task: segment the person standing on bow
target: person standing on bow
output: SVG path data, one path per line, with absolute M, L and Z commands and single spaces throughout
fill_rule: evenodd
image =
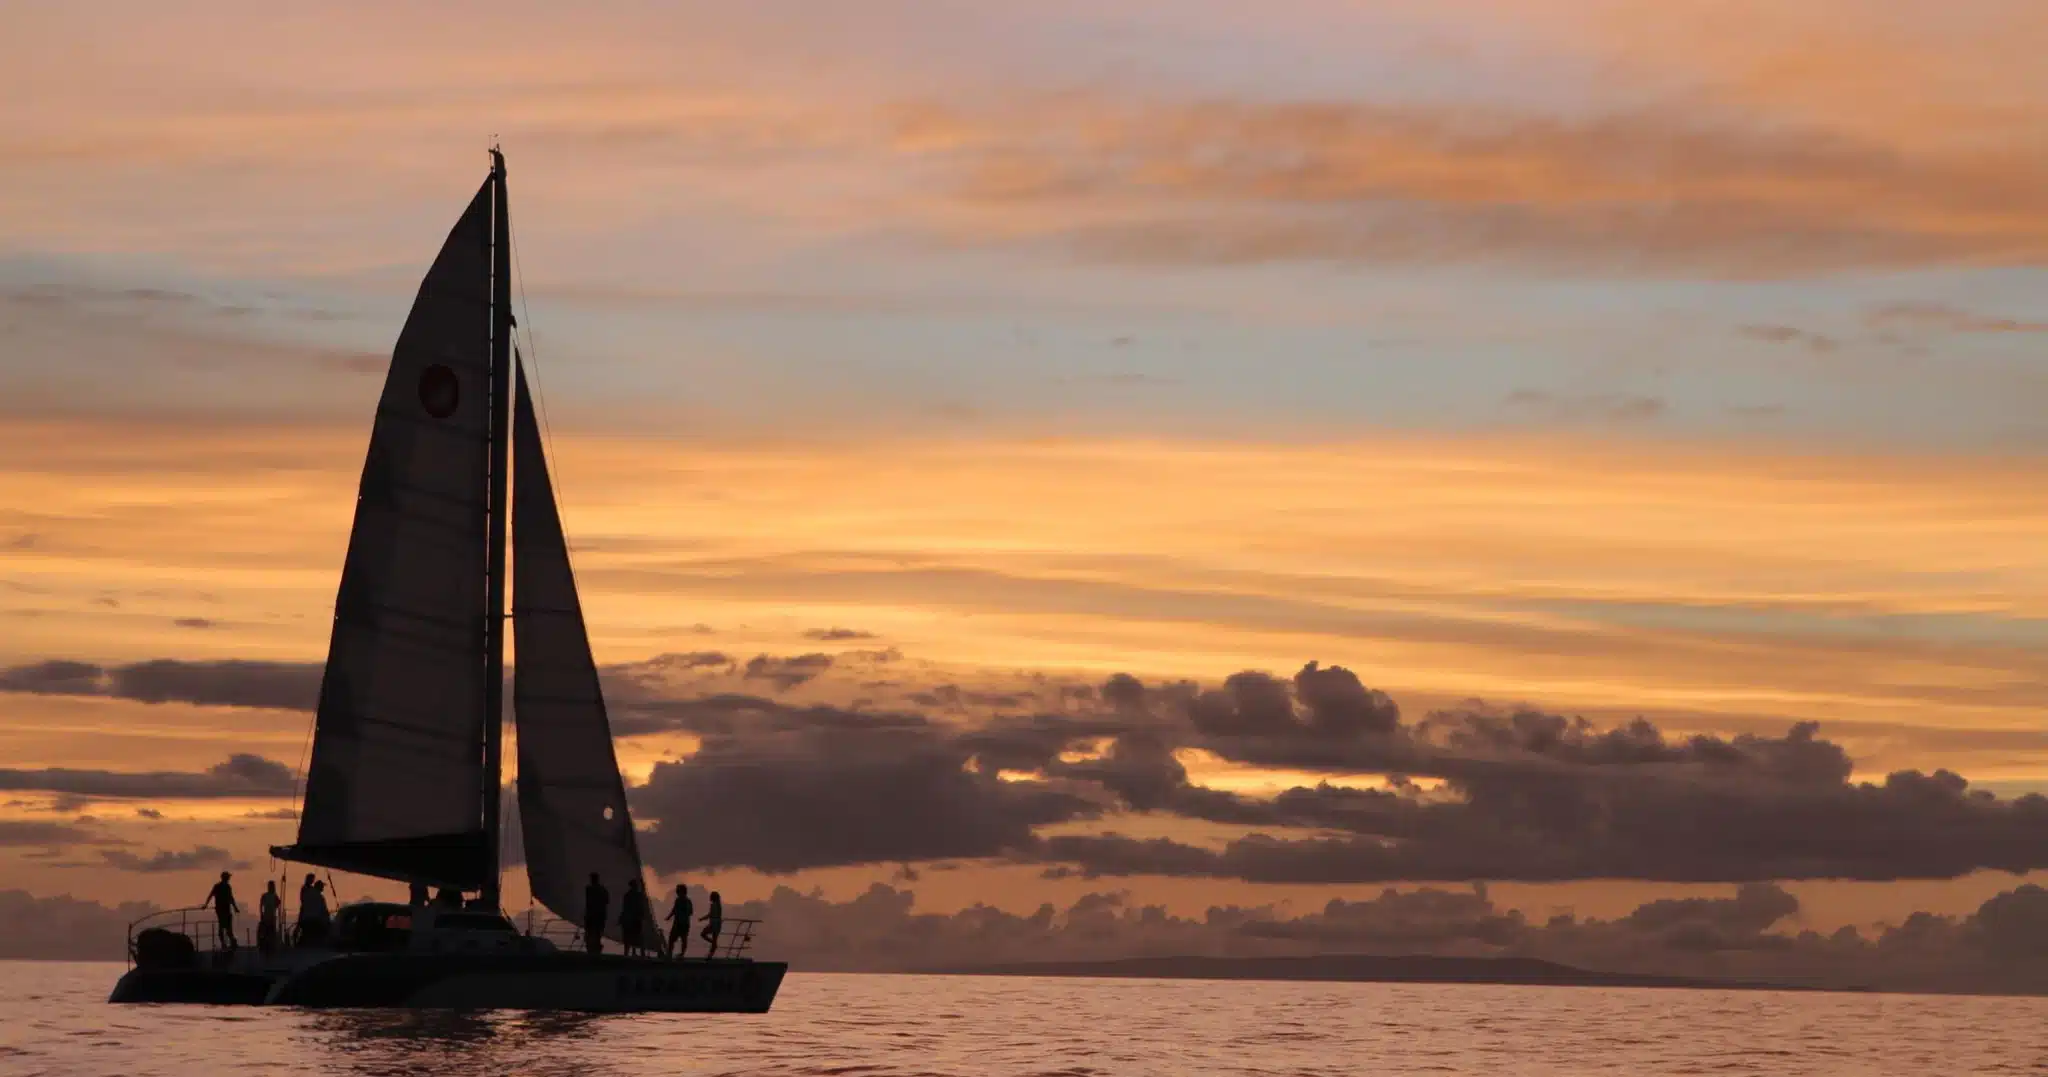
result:
M 721 894 L 715 890 L 709 893 L 707 912 L 703 919 L 705 926 L 700 935 L 708 944 L 709 950 L 706 955 L 706 961 L 715 958 L 718 945 L 718 940 L 722 932 L 723 911 Z

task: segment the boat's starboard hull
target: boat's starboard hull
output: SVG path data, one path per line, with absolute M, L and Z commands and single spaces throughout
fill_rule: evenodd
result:
M 116 986 L 110 1001 L 288 1005 L 315 1008 L 412 1008 L 568 1010 L 594 1012 L 765 1013 L 770 1009 L 787 968 L 785 963 L 742 960 L 676 961 L 579 954 L 509 955 L 392 953 L 343 955 L 273 979 L 213 970 L 131 970 Z

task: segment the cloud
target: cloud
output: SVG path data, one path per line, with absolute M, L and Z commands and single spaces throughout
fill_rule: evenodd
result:
M 1213 848 L 1167 837 L 1140 840 L 1113 833 L 1048 836 L 1029 855 L 1060 875 L 1214 877 L 1273 883 L 1501 880 L 1544 881 L 1614 878 L 1699 882 L 1824 878 L 1879 880 L 1958 877 L 1979 870 L 2027 871 L 2048 864 L 2048 799 L 2033 795 L 2004 800 L 1977 790 L 1952 772 L 1897 771 L 1878 783 L 1852 782 L 1850 757 L 1809 723 L 1796 724 L 1782 736 L 1692 737 L 1673 742 L 1644 719 L 1611 729 L 1530 709 L 1465 708 L 1436 712 L 1411 725 L 1361 725 L 1333 736 L 1313 723 L 1315 698 L 1265 675 L 1239 674 L 1186 705 L 1194 745 L 1238 763 L 1388 776 L 1387 788 L 1295 787 L 1267 800 L 1154 790 L 1149 796 L 1195 818 L 1254 823 L 1314 834 L 1254 833 Z M 1304 674 L 1349 678 L 1348 672 L 1309 665 Z M 1442 787 L 1424 792 L 1411 777 L 1441 778 Z
M 211 619 L 196 617 L 184 617 L 175 619 L 173 623 L 177 627 L 181 628 L 202 630 L 214 628 L 216 623 Z
M 831 642 L 842 641 L 867 640 L 877 638 L 874 633 L 850 628 L 833 627 L 825 629 L 813 629 L 805 632 L 804 637 L 811 640 Z
M 156 808 L 136 808 L 136 815 L 140 818 L 148 820 L 162 820 L 164 817 L 164 813 Z
M 112 907 L 66 895 L 46 898 L 18 890 L 0 890 L 0 922 L 15 925 L 34 925 L 34 930 L 18 930 L 0 933 L 0 960 L 84 960 L 117 961 L 123 958 L 129 924 L 158 910 L 157 906 L 144 902 L 130 902 Z
M 1323 668 L 1311 661 L 1296 674 L 1291 685 L 1260 671 L 1243 671 L 1226 678 L 1221 688 L 1189 697 L 1183 705 L 1189 722 L 1197 732 L 1225 740 L 1241 738 L 1319 741 L 1345 741 L 1359 736 L 1380 737 L 1396 732 L 1400 723 L 1400 708 L 1385 694 L 1365 687 L 1354 675 L 1340 667 Z M 1130 693 L 1135 678 L 1113 690 Z
M 238 753 L 202 772 L 124 772 L 62 768 L 26 769 L 0 769 L 0 790 L 46 792 L 83 797 L 140 798 L 145 799 L 188 798 L 196 799 L 291 796 L 296 788 L 296 772 L 282 764 L 254 754 Z
M 811 680 L 831 667 L 834 661 L 832 656 L 820 653 L 784 657 L 759 655 L 745 663 L 744 678 L 770 681 L 779 690 L 788 690 Z
M 1051 876 L 1102 878 L 1153 876 L 1319 884 L 1492 880 L 1540 882 L 1604 879 L 1739 883 L 1791 879 L 1951 879 L 1979 871 L 2048 869 L 2048 798 L 1997 797 L 1947 770 L 1903 770 L 1859 782 L 1850 752 L 1807 722 L 1732 734 L 1673 736 L 1648 719 L 1608 722 L 1476 701 L 1411 716 L 1347 668 L 1308 662 L 1289 677 L 1245 669 L 1212 686 L 1117 675 L 1092 688 L 1042 676 L 1005 691 L 862 680 L 860 690 L 890 703 L 839 705 L 783 698 L 837 665 L 762 655 L 740 669 L 684 654 L 611 670 L 613 731 L 623 738 L 687 735 L 698 745 L 684 760 L 659 762 L 629 796 L 648 829 L 648 862 L 665 869 L 747 867 L 778 874 L 816 868 L 982 859 L 1035 865 Z M 84 797 L 285 796 L 295 787 L 288 767 L 247 754 L 198 773 L 123 773 L 61 769 L 0 771 L 0 788 Z M 45 663 L 8 672 L 24 685 L 62 688 L 81 682 L 80 664 Z M 1298 775 L 1289 787 L 1254 794 L 1232 780 L 1277 772 Z M 752 678 L 775 687 L 775 698 L 717 690 Z
M 1005 781 L 992 773 L 968 768 L 970 750 L 950 732 L 917 719 L 864 715 L 823 707 L 799 710 L 762 703 L 756 712 L 772 716 L 767 729 L 751 722 L 727 732 L 707 733 L 699 750 L 682 762 L 657 762 L 645 784 L 630 790 L 634 815 L 653 822 L 641 840 L 648 863 L 661 871 L 745 866 L 774 874 L 827 866 L 991 857 L 1032 843 L 1033 828 L 1096 814 L 1097 804 L 1039 781 Z M 710 729 L 725 719 L 716 712 L 695 725 Z
M 667 194 L 688 183 L 717 196 L 724 214 L 816 223 L 828 235 L 855 221 L 894 232 L 921 226 L 980 243 L 1039 239 L 1096 257 L 1188 261 L 1328 258 L 1393 261 L 1511 259 L 1636 271 L 1745 273 L 1968 260 L 2021 261 L 2040 252 L 2039 148 L 2002 135 L 2038 124 L 2040 96 L 2028 73 L 2041 38 L 2015 3 L 1996 16 L 1919 18 L 1842 3 L 1761 8 L 1732 31 L 1720 6 L 1661 4 L 1642 12 L 1600 2 L 1486 3 L 1478 10 L 1515 48 L 1458 47 L 1462 91 L 1446 98 L 1412 64 L 1469 31 L 1474 9 L 1402 4 L 1367 17 L 1318 2 L 1247 15 L 1167 9 L 921 16 L 911 33 L 899 18 L 589 15 L 572 24 L 530 20 L 517 64 L 492 67 L 452 40 L 409 45 L 405 70 L 494 72 L 457 82 L 402 75 L 371 92 L 349 81 L 410 30 L 370 15 L 312 21 L 241 54 L 268 58 L 239 78 L 272 89 L 258 105 L 196 69 L 158 77 L 143 98 L 122 89 L 151 47 L 196 31 L 134 20 L 112 36 L 69 24 L 62 35 L 104 46 L 31 115 L 7 148 L 33 178 L 15 221 L 31 246 L 53 247 L 93 226 L 159 250 L 195 245 L 220 259 L 240 245 L 201 212 L 143 215 L 112 200 L 120 161 L 150 161 L 173 205 L 211 208 L 288 174 L 289 162 L 343 160 L 377 147 L 431 147 L 465 124 L 476 93 L 504 102 L 518 143 L 584 163 L 550 178 L 555 199 L 607 233 L 673 209 Z M 1344 86 L 1188 60 L 1190 47 L 1223 61 L 1230 45 L 1301 57 L 1304 70 L 1350 60 L 1385 72 Z M 428 153 L 399 153 L 384 165 L 398 188 L 430 168 Z M 242 197 L 284 230 L 299 201 Z M 349 236 L 352 262 L 374 262 L 396 244 Z M 1019 100 L 1034 88 L 1079 80 L 1112 88 Z M 1532 86 L 1561 80 L 1579 89 L 1555 112 Z M 1105 63 L 1146 70 L 1144 80 L 1089 76 Z M 295 90 L 307 71 L 332 69 L 316 96 Z
M 1838 350 L 1842 343 L 1836 338 L 1788 326 L 1776 325 L 1747 325 L 1740 328 L 1743 336 L 1753 339 L 1768 342 L 1802 346 L 1817 354 L 1829 354 Z
M 44 662 L 0 669 L 0 691 L 56 695 L 105 695 L 106 684 L 102 669 L 96 665 L 68 660 L 49 660 Z
M 1013 709 L 1036 702 L 1037 698 L 1034 694 L 1018 691 L 1002 691 L 974 689 L 951 683 L 945 683 L 909 693 L 906 697 L 909 701 L 923 707 L 955 712 L 973 708 Z M 865 652 L 878 657 L 894 652 Z
M 1372 263 L 1517 262 L 1568 270 L 1736 277 L 1768 277 L 1936 265 L 2029 263 L 2048 250 L 2048 197 L 2040 190 L 2048 159 L 2023 153 L 1927 149 L 1915 154 L 1839 132 L 1664 112 L 1615 113 L 1570 120 L 1502 108 L 1307 101 L 1171 101 L 1078 95 L 987 114 L 933 105 L 917 121 L 951 131 L 948 156 L 961 170 L 957 198 L 1000 234 L 1054 244 L 1084 259 L 1139 264 L 1234 265 L 1296 261 Z
M 50 822 L 0 819 L 0 847 L 47 847 L 52 848 L 83 844 L 98 844 L 105 840 L 99 835 L 80 826 Z
M 1665 945 L 1675 949 L 1711 951 L 1742 949 L 1764 944 L 1766 930 L 1800 910 L 1799 900 L 1778 886 L 1766 882 L 1741 885 L 1733 899 L 1661 899 L 1639 906 L 1622 922 L 1639 931 L 1660 935 Z
M 235 660 L 193 661 L 162 659 L 111 667 L 59 659 L 0 669 L 0 691 L 54 695 L 99 696 L 154 704 L 166 703 L 311 711 L 317 701 L 322 668 L 318 663 L 285 663 Z
M 1868 320 L 1874 327 L 1915 329 L 1961 333 L 2048 333 L 2048 322 L 2028 321 L 2008 317 L 1975 313 L 1941 303 L 1897 302 L 1877 307 L 1870 312 Z
M 122 850 L 106 850 L 100 854 L 108 865 L 120 871 L 150 874 L 207 870 L 245 869 L 249 866 L 247 862 L 239 860 L 226 850 L 213 846 L 201 845 L 185 851 L 160 850 L 145 858 Z
M 671 701 L 634 718 L 633 732 L 690 731 L 706 737 L 698 753 L 681 762 L 657 764 L 648 784 L 632 791 L 637 814 L 662 821 L 651 862 L 679 867 L 751 866 L 770 871 L 982 857 L 1040 864 L 1053 876 L 1229 878 L 1253 882 L 1338 884 L 1407 881 L 1643 879 L 1675 882 L 1935 878 L 2048 867 L 2048 798 L 1996 798 L 1949 772 L 1898 771 L 1877 782 L 1852 781 L 1853 760 L 1812 723 L 1795 723 L 1781 733 L 1671 738 L 1646 719 L 1609 727 L 1532 708 L 1468 704 L 1405 721 L 1396 703 L 1343 668 L 1307 663 L 1291 680 L 1245 670 L 1210 690 L 1179 682 L 1148 688 L 1128 675 L 1110 679 L 1078 712 L 1007 715 L 957 725 L 910 713 L 872 713 L 727 695 Z M 1181 758 L 1197 750 L 1232 766 L 1382 777 L 1379 788 L 1324 782 L 1258 797 L 1196 783 Z M 1134 838 L 1116 831 L 1120 820 L 1145 814 L 1258 829 L 1215 846 L 1182 837 Z M 1093 834 L 1043 828 L 1092 820 L 1107 828 Z M 719 834 L 698 833 L 691 820 L 726 818 Z
M 1462 942 L 1494 947 L 1509 947 L 1526 941 L 1531 929 L 1520 913 L 1496 908 L 1482 885 L 1468 890 L 1417 889 L 1408 891 L 1386 890 L 1370 901 L 1331 899 L 1320 913 L 1290 919 L 1264 918 L 1250 919 L 1238 928 L 1243 934 L 1257 938 L 1309 943 L 1318 951 L 1457 950 Z
M 2019 457 L 1876 458 L 1804 452 L 1696 453 L 1668 441 L 1581 451 L 1558 439 L 1495 435 L 1481 439 L 1379 438 L 1316 446 L 999 444 L 966 456 L 920 443 L 860 452 L 720 453 L 703 464 L 733 496 L 750 487 L 815 504 L 849 526 L 807 553 L 764 551 L 739 516 L 700 519 L 721 556 L 694 551 L 687 536 L 647 539 L 674 556 L 592 557 L 578 562 L 586 593 L 623 595 L 625 623 L 655 626 L 679 652 L 716 642 L 673 629 L 676 604 L 713 603 L 727 628 L 813 604 L 854 627 L 882 628 L 844 611 L 884 607 L 946 618 L 949 629 L 908 640 L 918 658 L 956 666 L 941 678 L 980 691 L 990 654 L 1022 669 L 1066 666 L 1074 653 L 1144 655 L 1165 674 L 1220 676 L 1197 651 L 1277 665 L 1303 653 L 1348 653 L 1376 686 L 1437 700 L 1475 692 L 1553 700 L 1610 714 L 1641 709 L 1710 724 L 1768 713 L 2018 727 L 2048 699 L 2028 664 L 2044 611 L 2023 537 L 2048 527 L 2048 512 L 2027 496 L 2041 468 Z M 317 623 L 332 596 L 332 544 L 345 530 L 304 526 L 350 494 L 351 435 L 158 428 L 146 436 L 120 424 L 0 424 L 0 455 L 36 462 L 44 477 L 5 484 L 16 506 L 82 498 L 77 516 L 47 528 L 64 546 L 97 545 L 111 571 L 257 578 L 231 565 L 255 551 L 288 551 L 294 591 L 218 586 L 219 608 L 175 596 L 161 613 L 217 613 L 225 623 L 207 655 L 256 657 L 282 600 Z M 107 659 L 76 644 L 107 629 L 91 598 L 119 592 L 126 613 L 153 617 L 146 580 L 121 575 L 38 598 L 71 642 L 25 658 Z M 582 445 L 595 504 L 632 504 L 622 477 L 681 465 L 671 446 L 597 437 Z M 848 466 L 876 476 L 891 517 L 951 512 L 960 530 L 904 552 L 835 475 Z M 291 510 L 265 516 L 276 533 L 248 534 L 232 480 L 255 454 Z M 1275 514 L 1287 516 L 1290 559 L 1218 563 L 1213 551 L 1267 541 Z M 143 512 L 120 491 L 143 480 L 180 509 Z M 1304 516 L 1300 498 L 1368 485 L 1373 505 L 1342 498 Z M 1019 518 L 1015 499 L 1070 506 L 1072 510 Z M 1530 512 L 1531 499 L 1581 506 L 1568 514 Z M 616 516 L 585 528 L 610 534 L 638 526 Z M 1940 760 L 1967 773 L 1984 762 Z M 762 680 L 720 688 L 765 691 Z M 825 624 L 822 612 L 789 631 Z
M 734 660 L 726 653 L 714 651 L 697 651 L 678 653 L 666 653 L 637 664 L 634 669 L 649 673 L 659 673 L 734 666 Z
M 1560 395 L 1532 389 L 1522 389 L 1509 394 L 1504 401 L 1511 408 L 1546 418 L 1570 422 L 1606 422 L 1619 423 L 1651 421 L 1660 417 L 1669 409 L 1666 401 L 1658 397 L 1622 393 L 1579 395 Z

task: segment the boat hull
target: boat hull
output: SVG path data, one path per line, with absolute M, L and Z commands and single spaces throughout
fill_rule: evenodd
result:
M 788 967 L 784 963 L 743 960 L 676 961 L 566 953 L 525 955 L 385 953 L 340 955 L 296 971 L 280 971 L 273 976 L 211 969 L 133 969 L 117 983 L 109 1002 L 283 1005 L 312 1008 L 516 1009 L 623 1012 L 767 1013 Z
M 264 1002 L 277 977 L 269 975 L 196 968 L 184 969 L 156 969 L 134 968 L 118 981 L 109 999 L 112 1003 L 178 1003 L 224 1005 L 256 1005 Z

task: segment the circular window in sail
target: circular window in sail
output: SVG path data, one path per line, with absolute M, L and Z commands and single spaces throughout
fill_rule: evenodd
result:
M 436 364 L 427 368 L 421 375 L 419 386 L 420 399 L 425 410 L 434 418 L 445 419 L 454 413 L 460 401 L 460 383 L 454 372 L 446 365 Z

